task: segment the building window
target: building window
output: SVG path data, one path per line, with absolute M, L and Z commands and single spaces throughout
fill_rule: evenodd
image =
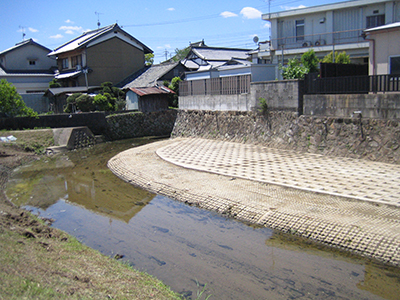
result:
M 77 66 L 77 65 L 82 66 L 82 56 L 80 55 L 75 56 L 71 57 L 71 67 L 73 68 Z
M 366 19 L 366 28 L 373 28 L 378 26 L 385 25 L 385 15 L 383 14 L 381 15 L 367 16 Z
M 29 60 L 29 65 L 34 66 L 32 65 L 36 65 L 36 61 L 34 60 Z
M 304 20 L 297 20 L 295 21 L 296 27 L 296 41 L 303 41 L 304 39 L 304 34 L 305 32 L 304 27 L 305 25 Z
M 62 69 L 68 69 L 69 67 L 69 65 L 68 58 L 64 58 L 63 60 L 62 58 Z
M 400 75 L 400 56 L 392 56 L 394 57 L 390 57 L 389 60 L 390 75 Z

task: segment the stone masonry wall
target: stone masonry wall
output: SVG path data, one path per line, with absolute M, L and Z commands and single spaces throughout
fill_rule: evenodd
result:
M 177 110 L 166 110 L 162 111 L 145 113 L 141 112 L 136 112 L 106 116 L 107 126 L 106 137 L 110 140 L 115 140 L 138 137 L 149 136 L 157 136 L 170 135 L 174 126 L 175 121 L 177 114 Z
M 258 112 L 218 111 L 196 111 L 180 110 L 178 114 L 171 137 L 197 137 L 247 143 L 259 144 L 269 147 L 326 155 L 364 159 L 382 162 L 400 164 L 400 121 L 375 119 L 343 118 L 300 116 L 296 112 L 270 111 L 265 114 Z

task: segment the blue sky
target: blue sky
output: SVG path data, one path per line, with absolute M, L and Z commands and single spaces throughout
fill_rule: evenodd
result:
M 163 61 L 167 57 L 174 54 L 176 48 L 183 48 L 194 42 L 204 39 L 207 45 L 219 47 L 256 48 L 253 38 L 256 34 L 261 41 L 269 39 L 269 33 L 268 22 L 261 20 L 261 13 L 268 13 L 269 8 L 268 1 L 260 0 L 252 0 L 242 1 L 238 0 L 222 1 L 215 0 L 187 1 L 176 0 L 164 1 L 159 0 L 151 1 L 121 0 L 117 1 L 103 0 L 69 0 L 65 1 L 53 0 L 2 0 L 0 4 L 0 51 L 6 50 L 22 40 L 25 32 L 25 39 L 33 38 L 37 42 L 48 48 L 53 49 L 78 36 L 84 31 L 96 29 L 99 19 L 101 27 L 117 23 L 126 31 L 146 45 L 154 51 L 156 63 Z M 271 12 L 317 5 L 316 1 L 306 0 L 271 0 L 270 5 Z M 339 0 L 319 0 L 318 5 L 337 2 Z

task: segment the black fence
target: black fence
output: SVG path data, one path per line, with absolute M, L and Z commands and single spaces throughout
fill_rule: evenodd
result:
M 362 76 L 331 77 L 327 78 L 321 78 L 316 74 L 308 74 L 305 78 L 305 94 L 356 94 L 384 92 L 400 92 L 400 75 L 384 75 Z

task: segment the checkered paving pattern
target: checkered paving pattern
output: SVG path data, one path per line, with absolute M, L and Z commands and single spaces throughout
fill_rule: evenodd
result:
M 400 166 L 355 159 L 332 157 L 268 148 L 260 146 L 195 138 L 197 139 L 180 139 L 175 142 L 157 150 L 157 154 L 164 160 L 182 167 L 218 174 L 269 183 L 309 191 L 380 203 L 400 206 Z
M 333 158 L 302 154 L 286 151 L 280 151 L 256 146 L 195 139 L 184 139 L 181 138 L 156 142 L 124 151 L 109 160 L 108 165 L 112 172 L 125 181 L 154 193 L 206 209 L 215 211 L 222 215 L 310 239 L 319 243 L 349 251 L 393 265 L 400 266 L 400 213 L 399 205 L 376 203 L 383 200 L 361 201 L 327 193 L 316 193 L 300 187 L 295 188 L 279 185 L 278 180 L 288 180 L 283 166 L 293 168 L 294 163 L 302 165 L 307 176 L 297 173 L 320 189 L 326 183 L 340 185 L 336 183 L 336 173 L 348 176 L 348 172 L 358 172 L 361 183 L 365 185 L 365 179 L 373 170 L 389 178 L 390 172 L 397 172 L 396 166 L 372 163 L 374 169 L 367 169 L 368 162 L 348 160 L 343 164 L 339 158 L 337 164 Z M 317 184 L 312 182 L 309 168 L 311 163 L 317 163 L 326 168 L 325 180 Z M 259 168 L 257 159 L 262 158 L 268 167 L 264 165 L 265 172 L 275 175 L 277 184 L 266 183 L 259 180 L 248 180 L 246 176 L 265 179 L 266 175 L 256 169 L 252 174 L 251 169 Z M 225 170 L 226 174 L 235 171 L 237 175 L 223 176 L 221 170 Z M 180 164 L 171 163 L 161 158 L 161 154 L 165 158 Z M 282 167 L 271 164 L 281 161 Z M 333 169 L 327 168 L 328 160 Z M 386 185 L 374 179 L 380 185 Z M 356 190 L 363 190 L 358 185 Z M 392 166 L 394 171 L 388 171 Z

